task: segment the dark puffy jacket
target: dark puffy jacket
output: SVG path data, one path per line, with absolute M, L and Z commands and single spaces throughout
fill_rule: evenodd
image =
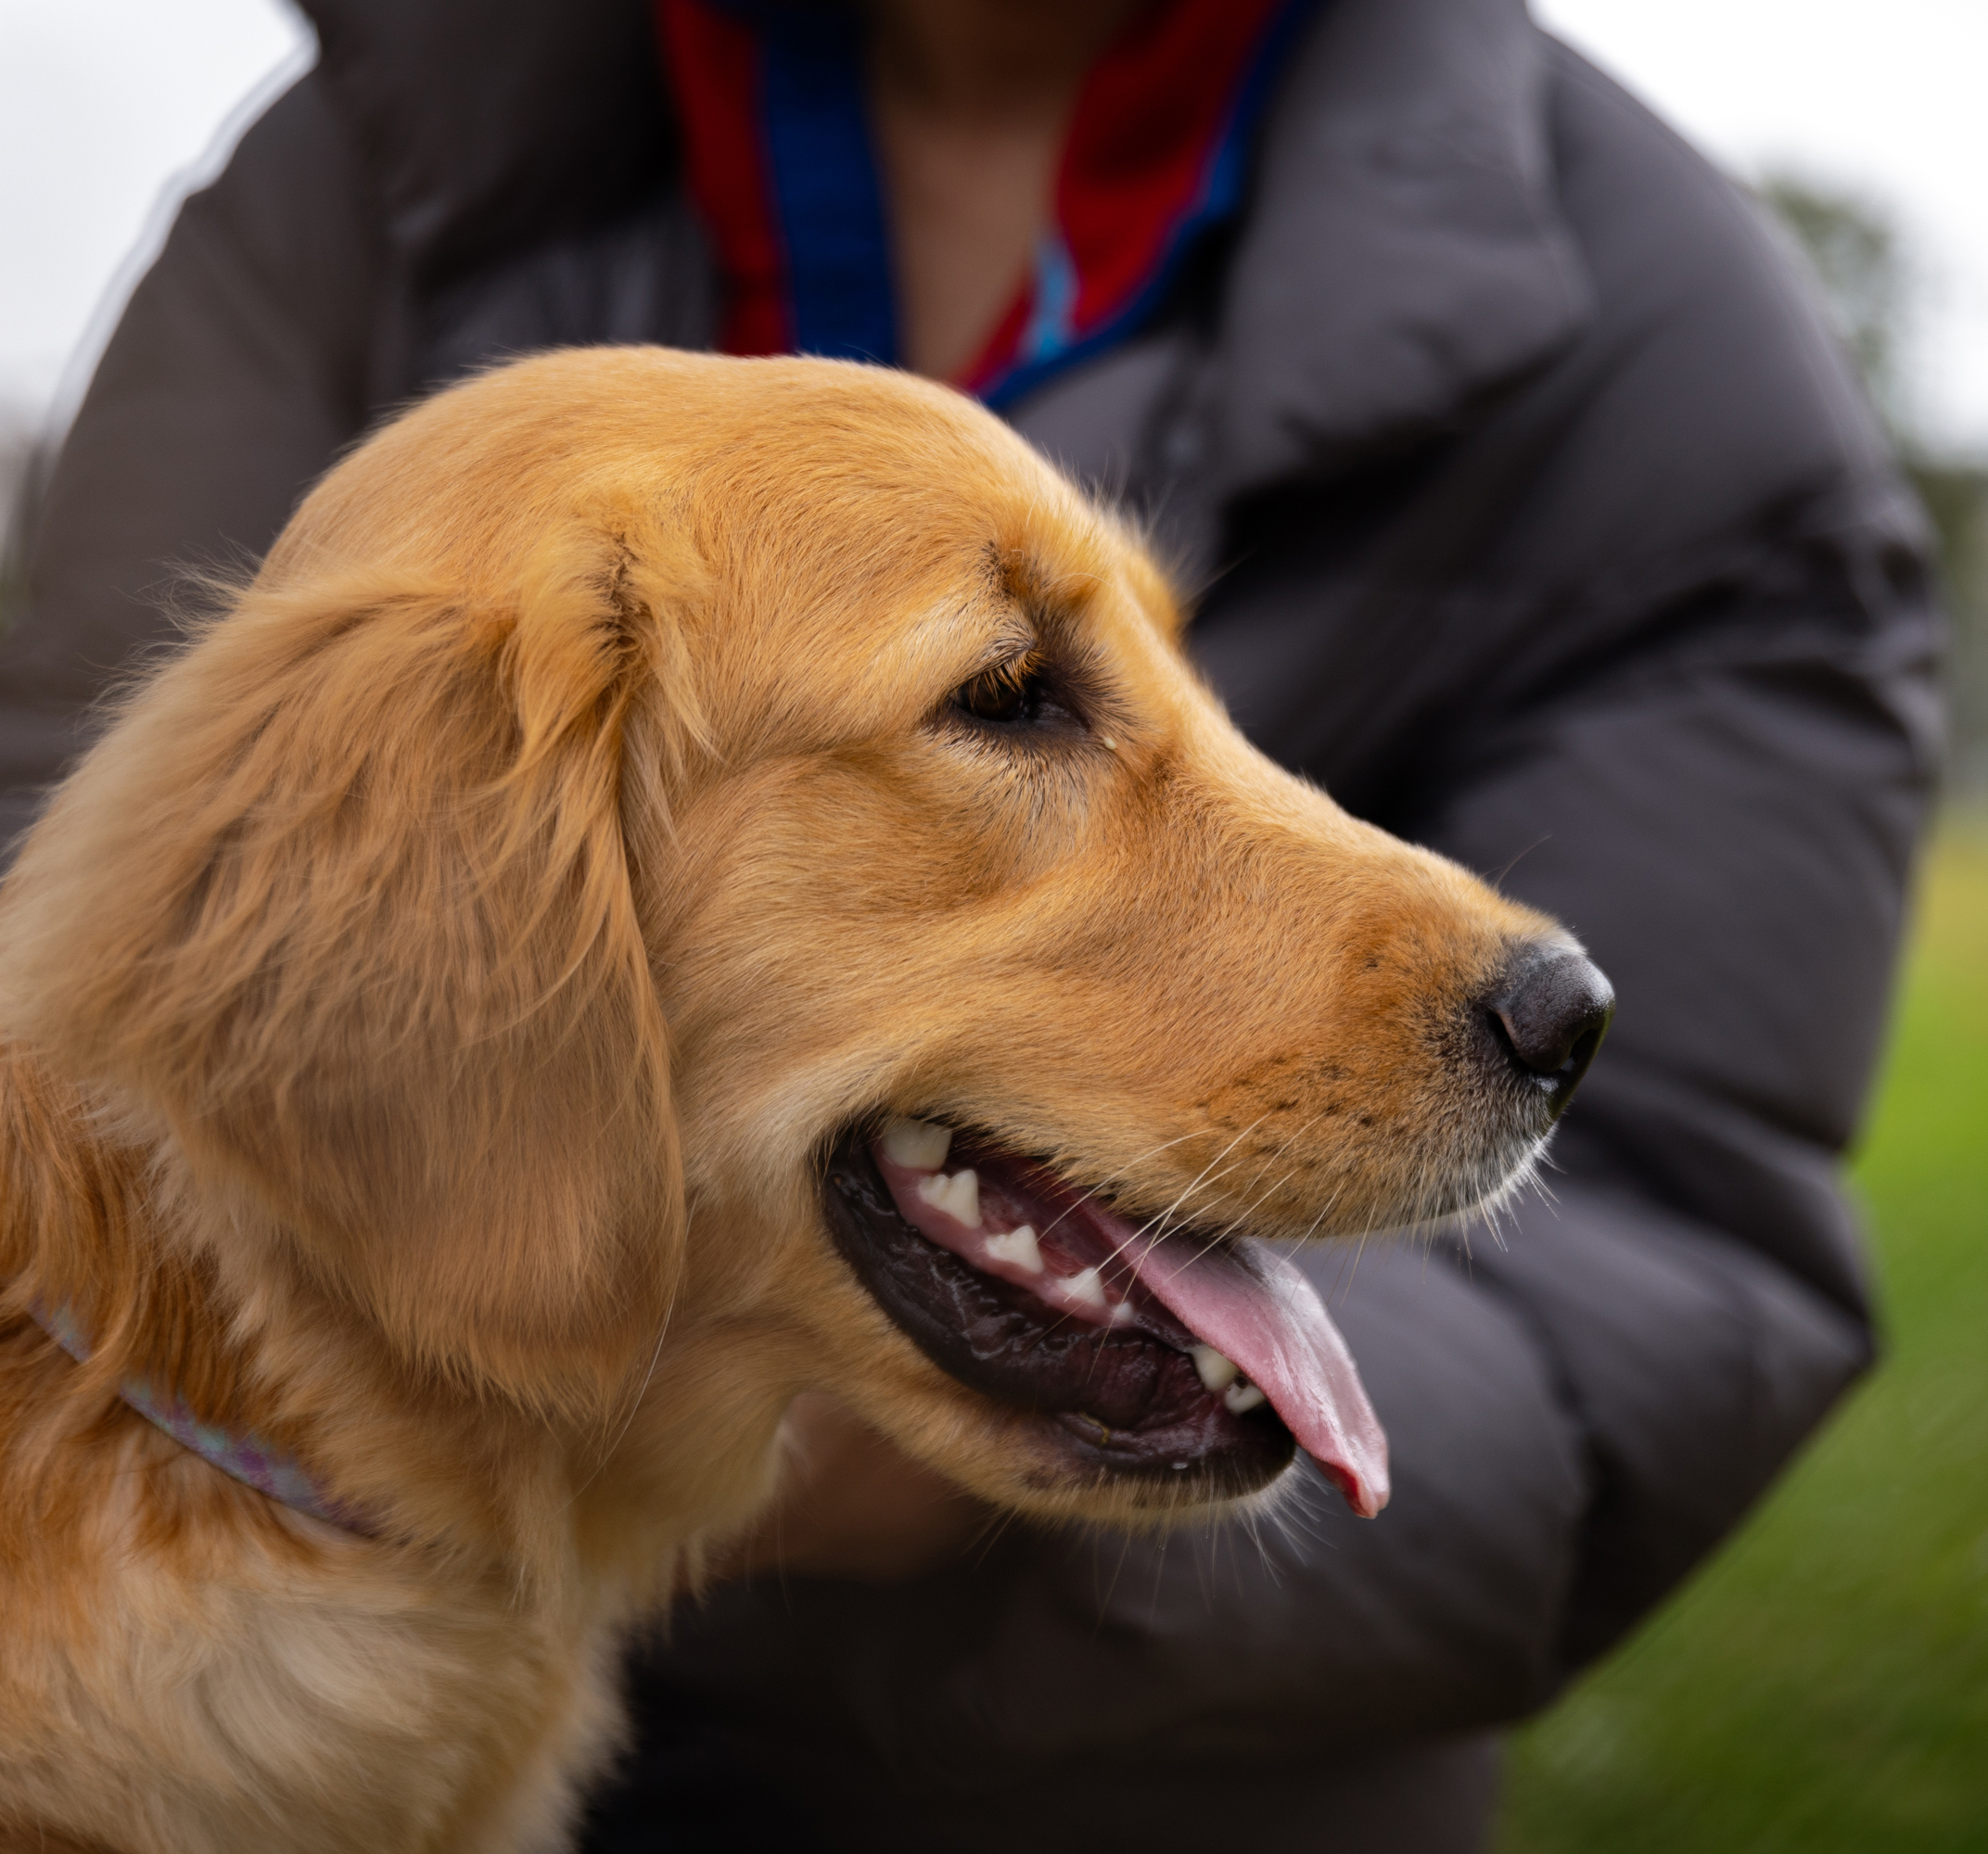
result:
M 1930 767 L 1935 644 L 1919 520 L 1797 271 L 1752 204 L 1619 90 L 1529 23 L 1519 0 L 1327 0 L 1269 114 L 1245 221 L 1201 254 L 1145 335 L 1043 387 L 1013 419 L 1069 468 L 1141 509 L 1202 597 L 1193 646 L 1246 730 L 1360 814 L 1455 857 L 1573 925 L 1619 987 L 1616 1028 L 1556 1147 L 1552 1190 L 1467 1249 L 1312 1255 L 1393 1437 L 1397 1496 L 1379 1523 L 1354 1523 L 1314 1485 L 1276 1526 L 1166 1543 L 1009 1533 L 980 1558 L 898 1590 L 804 1583 L 724 1594 L 642 1665 L 646 1751 L 598 1847 L 656 1847 L 750 1843 L 754 1811 L 798 1810 L 790 1846 L 1112 1848 L 1143 1835 L 1386 1849 L 1471 1846 L 1487 1795 L 1482 1733 L 1538 1706 L 1675 1585 L 1745 1510 L 1871 1354 L 1866 1286 L 1835 1172 L 1870 1071 Z M 111 343 L 49 487 L 27 616 L 0 661 L 0 750 L 16 828 L 75 748 L 104 678 L 167 629 L 154 603 L 173 567 L 256 556 L 325 464 L 387 410 L 471 366 L 549 344 L 630 339 L 707 346 L 715 322 L 711 265 L 682 191 L 644 0 L 313 0 L 322 62 L 251 129 L 220 181 L 190 200 Z

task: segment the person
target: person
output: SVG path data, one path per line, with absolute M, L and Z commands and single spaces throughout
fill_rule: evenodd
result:
M 47 488 L 24 615 L 0 659 L 0 743 L 11 832 L 78 750 L 104 680 L 172 634 L 159 597 L 175 569 L 253 560 L 327 462 L 397 405 L 503 357 L 566 342 L 631 341 L 847 355 L 950 378 L 1141 521 L 1197 602 L 1189 644 L 1249 734 L 1358 814 L 1459 859 L 1573 925 L 1618 987 L 1617 1025 L 1554 1149 L 1549 1188 L 1510 1205 L 1498 1231 L 1309 1252 L 1392 1436 L 1397 1494 L 1378 1523 L 1354 1523 L 1302 1472 L 1275 1518 L 1166 1539 L 995 1528 L 820 1400 L 797 1416 L 809 1445 L 780 1529 L 631 1665 L 639 1739 L 586 1828 L 598 1853 L 711 1846 L 1095 1848 L 1238 1835 L 1263 1848 L 1459 1850 L 1482 1845 L 1496 1793 L 1496 1735 L 1614 1644 L 1716 1544 L 1872 1355 L 1868 1287 L 1835 1171 L 1867 1085 L 1934 751 L 1937 637 L 1921 522 L 1809 289 L 1754 203 L 1510 0 L 307 0 L 322 55 L 185 208 L 110 342 Z

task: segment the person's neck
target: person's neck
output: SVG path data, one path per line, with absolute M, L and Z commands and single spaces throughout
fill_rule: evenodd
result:
M 1056 166 L 1071 111 L 1090 64 L 1145 0 L 867 0 L 871 24 L 870 94 L 892 227 L 902 359 L 911 370 L 944 379 L 969 364 L 1020 286 L 1037 242 L 1050 218 Z
M 1140 4 L 1140 0 L 868 0 L 873 34 L 872 82 L 898 106 L 964 127 L 1062 123 L 1090 64 Z

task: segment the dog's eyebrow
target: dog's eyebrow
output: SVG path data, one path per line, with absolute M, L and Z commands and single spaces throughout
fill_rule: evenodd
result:
M 1043 613 L 1064 602 L 1056 595 L 1060 576 L 1051 574 L 1038 556 L 1024 552 L 989 550 L 1000 594 L 1007 601 L 1030 613 Z
M 1005 550 L 990 540 L 982 552 L 986 577 L 961 614 L 970 623 L 980 621 L 988 627 L 976 653 L 959 673 L 963 681 L 1032 653 L 1071 664 L 1085 654 L 1077 630 L 1077 604 L 1091 582 L 1090 577 L 1051 573 L 1037 554 L 1017 549 Z
M 1026 615 L 1011 610 L 1003 615 L 1006 619 L 993 634 L 981 640 L 980 647 L 962 674 L 962 679 L 968 679 L 1022 657 L 1042 652 L 1043 641 Z
M 984 631 L 969 674 L 975 674 L 1044 645 L 1040 603 L 1032 595 L 1033 586 L 1018 582 L 1017 561 L 989 540 L 983 553 L 985 576 L 965 602 L 960 615 L 966 624 Z
M 1101 576 L 1095 571 L 1067 566 L 1054 570 L 1039 553 L 1016 550 L 1000 557 L 1000 589 L 1004 600 L 1023 612 L 1041 649 L 1064 654 L 1083 649 L 1081 631 L 1085 610 L 1101 586 Z

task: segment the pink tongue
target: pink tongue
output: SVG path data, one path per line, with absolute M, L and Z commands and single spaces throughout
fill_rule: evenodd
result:
M 1149 1239 L 1123 1225 L 1122 1251 L 1146 1289 L 1198 1339 L 1221 1352 L 1260 1389 L 1302 1445 L 1361 1517 L 1373 1517 L 1389 1499 L 1387 1439 L 1363 1389 L 1354 1360 L 1313 1286 L 1293 1264 L 1274 1251 L 1253 1246 L 1249 1262 L 1230 1248 L 1213 1249 L 1189 1236 Z

